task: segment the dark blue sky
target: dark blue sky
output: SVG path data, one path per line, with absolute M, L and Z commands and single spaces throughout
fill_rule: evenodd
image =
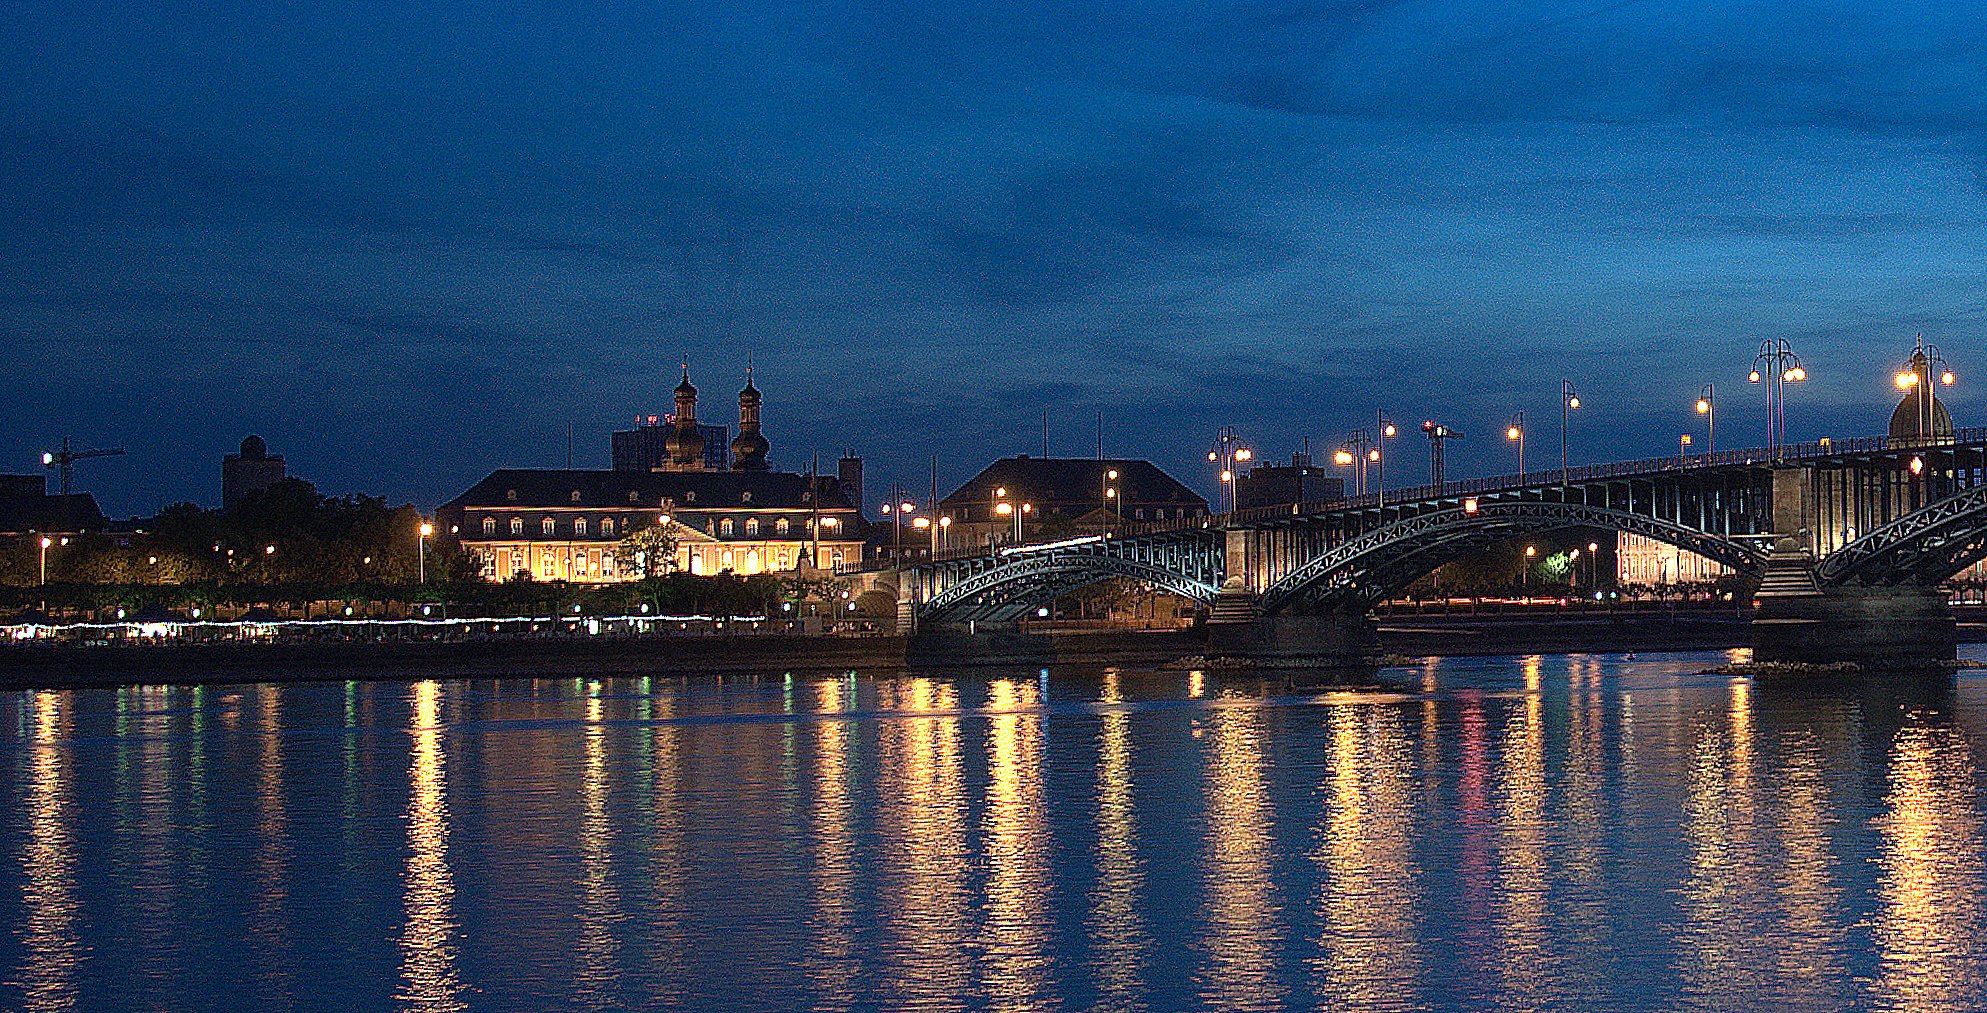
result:
M 803 4 L 17 4 L 0 45 L 0 470 L 24 471 L 61 435 L 132 450 L 83 474 L 115 514 L 218 498 L 217 457 L 252 430 L 328 491 L 367 490 L 432 506 L 494 467 L 562 465 L 570 420 L 582 463 L 606 465 L 606 431 L 664 405 L 683 357 L 706 392 L 705 414 L 728 424 L 747 352 L 757 354 L 776 466 L 855 446 L 880 478 L 922 482 L 932 452 L 949 484 L 997 454 L 1039 451 L 1045 406 L 1061 453 L 1089 453 L 1099 409 L 1110 454 L 1150 456 L 1205 488 L 1203 453 L 1216 425 L 1238 425 L 1267 456 L 1336 437 L 1384 406 L 1405 423 L 1436 415 L 1470 436 L 1451 448 L 1451 476 L 1509 470 L 1501 424 L 1515 408 L 1533 415 L 1533 461 L 1556 457 L 1556 383 L 1571 376 L 1587 401 L 1572 438 L 1581 459 L 1672 453 L 1703 381 L 1725 392 L 1720 444 L 1758 441 L 1764 423 L 1743 374 L 1761 337 L 1789 337 L 1813 374 L 1790 413 L 1797 438 L 1874 432 L 1889 407 L 1888 372 L 1921 329 L 1955 360 L 1960 424 L 1979 421 L 1970 387 L 1987 299 L 1982 170 L 1987 151 L 1987 16 L 1978 5 L 1382 2 L 995 6 L 827 3 Z M 1426 456 L 1417 439 L 1398 450 L 1400 478 L 1420 480 Z

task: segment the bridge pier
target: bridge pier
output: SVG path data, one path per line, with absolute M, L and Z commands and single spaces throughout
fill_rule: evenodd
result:
M 1822 585 L 1816 580 L 1814 556 L 1794 538 L 1783 536 L 1769 559 L 1766 574 L 1756 595 L 1752 631 L 1754 663 L 1808 665 L 1854 663 L 1871 672 L 1907 672 L 1949 668 L 1957 653 L 1956 625 L 1944 595 L 1938 588 L 1895 586 Z
M 1363 666 L 1379 655 L 1377 626 L 1369 615 L 1343 613 L 1257 615 L 1254 594 L 1245 588 L 1239 578 L 1231 578 L 1223 586 L 1212 607 L 1206 627 L 1208 657 L 1212 660 L 1248 663 L 1257 667 L 1347 668 Z

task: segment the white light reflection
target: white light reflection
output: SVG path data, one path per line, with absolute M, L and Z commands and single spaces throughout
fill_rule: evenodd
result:
M 415 1013 L 446 1013 L 466 1008 L 461 998 L 463 989 L 455 968 L 458 928 L 453 915 L 454 883 L 447 856 L 450 831 L 444 751 L 442 747 L 437 682 L 423 681 L 412 687 L 412 748 L 409 768 L 408 855 L 405 871 L 405 920 L 400 942 L 402 954 L 401 985 L 396 998 Z

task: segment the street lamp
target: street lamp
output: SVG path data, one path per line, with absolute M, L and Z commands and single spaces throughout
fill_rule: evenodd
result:
M 52 539 L 42 535 L 39 539 L 40 557 L 40 573 L 39 584 L 45 586 L 47 577 L 47 552 L 52 543 Z
M 1568 587 L 1573 588 L 1577 586 L 1577 562 L 1581 554 L 1581 549 L 1576 548 L 1570 551 L 1568 562 Z
M 1693 441 L 1690 433 L 1680 434 L 1679 440 L 1680 456 L 1680 464 L 1687 465 L 1688 459 L 1689 449 Z
M 1714 383 L 1705 383 L 1694 406 L 1697 414 L 1705 416 L 1707 423 L 1707 454 L 1715 454 L 1715 404 L 1716 396 Z
M 1517 448 L 1517 471 L 1521 479 L 1525 471 L 1525 417 L 1522 409 L 1514 417 L 1507 427 L 1505 434 L 1507 441 L 1515 443 Z
M 1761 385 L 1765 395 L 1769 440 L 1769 454 L 1777 460 L 1780 448 L 1785 442 L 1785 384 L 1805 382 L 1807 376 L 1805 368 L 1784 337 L 1763 340 L 1747 378 L 1749 383 Z
M 1524 563 L 1521 569 L 1521 585 L 1528 587 L 1529 581 L 1529 571 L 1531 567 L 1532 560 L 1536 555 L 1537 551 L 1536 546 L 1528 545 L 1524 551 Z
M 1249 448 L 1242 446 L 1239 434 L 1233 426 L 1224 426 L 1219 429 L 1215 440 L 1207 455 L 1208 462 L 1219 464 L 1220 481 L 1226 494 L 1228 512 L 1233 513 L 1236 508 L 1236 495 L 1235 480 L 1238 462 L 1245 463 L 1252 459 L 1253 453 Z
M 1942 435 L 1935 431 L 1936 386 L 1954 386 L 1957 376 L 1949 369 L 1938 346 L 1925 342 L 1920 334 L 1911 357 L 1895 377 L 1897 387 L 1912 397 L 1917 417 L 1916 435 L 1922 439 Z M 1934 370 L 1938 370 L 1936 384 L 1934 380 Z
M 1598 587 L 1598 543 L 1590 541 L 1587 546 L 1590 576 L 1589 587 Z
M 949 551 L 949 528 L 953 521 L 952 517 L 948 515 L 943 515 L 938 520 L 938 527 L 942 536 L 943 547 Z
M 418 583 L 425 585 L 425 546 L 427 538 L 431 537 L 434 529 L 432 523 L 424 521 L 419 525 L 417 542 L 418 548 Z
M 1569 482 L 1570 473 L 1567 437 L 1571 411 L 1581 408 L 1581 401 L 1570 380 L 1562 379 L 1562 426 L 1561 431 L 1562 457 L 1561 484 L 1563 501 Z
M 1108 540 L 1111 530 L 1112 513 L 1118 507 L 1117 498 L 1118 492 L 1116 484 L 1121 474 L 1116 468 L 1106 469 L 1101 483 L 1102 487 L 1103 531 L 1104 535 Z

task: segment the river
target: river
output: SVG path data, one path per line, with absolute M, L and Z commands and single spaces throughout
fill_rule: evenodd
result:
M 1722 654 L 1445 658 L 1382 672 L 1376 686 L 1318 689 L 1258 678 L 1086 669 L 927 677 L 890 674 L 259 684 L 14 693 L 4 697 L 8 815 L 0 840 L 0 1008 L 28 1010 L 1427 1010 L 1937 1010 L 1987 1007 L 1987 801 L 1982 795 L 1987 678 L 1801 691 L 1699 673 Z

